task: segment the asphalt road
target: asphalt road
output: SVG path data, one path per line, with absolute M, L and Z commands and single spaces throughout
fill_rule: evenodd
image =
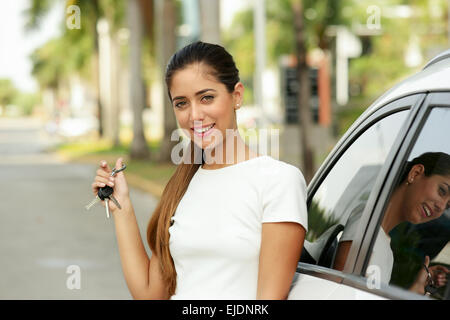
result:
M 86 211 L 84 207 L 93 198 L 90 188 L 96 169 L 94 165 L 64 163 L 54 155 L 46 152 L 47 148 L 56 141 L 46 134 L 39 123 L 25 119 L 11 121 L 0 118 L 0 299 L 131 299 L 122 272 L 116 239 L 113 218 L 107 219 L 104 208 L 98 205 Z M 145 231 L 148 220 L 157 203 L 157 198 L 136 189 L 131 189 L 130 193 L 134 206 L 142 237 L 149 253 L 145 238 Z M 81 284 L 78 290 L 76 283 Z

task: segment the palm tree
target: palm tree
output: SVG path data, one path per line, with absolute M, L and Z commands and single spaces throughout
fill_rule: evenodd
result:
M 120 69 L 119 45 L 117 43 L 116 31 L 124 23 L 124 13 L 125 9 L 123 0 L 67 0 L 66 5 L 79 5 L 82 16 L 81 30 L 65 30 L 63 37 L 70 38 L 73 42 L 67 41 L 69 45 L 73 43 L 70 50 L 65 50 L 70 54 L 73 50 L 77 51 L 81 42 L 85 43 L 89 37 L 91 46 L 87 50 L 88 54 L 78 61 L 78 67 L 83 67 L 91 63 L 90 75 L 93 79 L 93 84 L 95 88 L 99 123 L 99 134 L 104 137 L 106 132 L 116 145 L 118 145 L 119 111 L 109 110 L 105 113 L 104 107 L 111 107 L 118 110 L 118 92 L 120 88 L 118 84 Z M 131 35 L 130 52 L 133 57 L 130 61 L 130 69 L 132 103 L 134 113 L 133 140 L 130 152 L 133 158 L 148 158 L 149 152 L 145 139 L 142 121 L 142 109 L 144 105 L 144 87 L 142 79 L 140 60 L 142 29 L 144 23 L 148 34 L 151 35 L 152 26 L 151 11 L 154 2 L 145 0 L 136 0 L 128 4 L 132 17 L 130 26 L 132 30 Z M 97 30 L 98 21 L 105 17 L 112 32 L 110 36 L 112 47 L 112 78 L 105 81 L 111 81 L 112 91 L 111 106 L 103 106 L 100 94 L 99 59 L 99 36 Z M 27 11 L 28 19 L 27 28 L 31 29 L 39 25 L 42 19 L 56 1 L 52 0 L 30 0 L 30 5 Z M 144 21 L 142 21 L 140 10 L 144 11 Z M 60 56 L 67 58 L 67 53 Z M 136 54 L 140 55 L 137 59 Z M 138 92 L 133 91 L 137 88 Z
M 166 66 L 170 58 L 176 49 L 176 37 L 175 33 L 176 27 L 176 9 L 174 0 L 166 0 L 162 1 L 157 1 L 157 7 L 156 11 L 158 16 L 163 17 L 159 19 L 158 34 L 158 41 L 159 47 L 158 58 L 160 66 Z M 163 107 L 164 125 L 163 129 L 164 133 L 159 152 L 156 159 L 161 162 L 169 162 L 171 159 L 171 151 L 178 141 L 172 141 L 170 140 L 172 132 L 177 129 L 177 124 L 171 103 L 169 100 L 167 93 L 164 92 L 164 103 Z
M 97 23 L 102 14 L 99 2 L 99 0 L 67 0 L 67 6 L 74 5 L 78 5 L 81 9 L 83 17 L 82 28 L 76 31 L 79 39 L 83 37 L 91 37 L 92 51 L 92 75 L 96 94 L 95 98 L 97 106 L 97 113 L 99 124 L 99 135 L 104 137 L 104 126 L 102 114 L 102 105 L 100 97 L 100 89 L 98 69 L 99 50 L 98 45 L 98 35 L 96 29 Z M 42 20 L 56 2 L 55 0 L 31 0 L 28 9 L 24 11 L 28 18 L 26 26 L 29 31 L 39 26 Z M 67 31 L 63 34 L 66 36 L 73 37 L 74 32 L 68 33 Z M 86 64 L 88 63 L 87 59 L 81 64 Z
M 310 139 L 308 139 L 308 135 L 311 131 L 311 114 L 309 102 L 310 100 L 310 91 L 309 68 L 306 59 L 307 54 L 305 42 L 305 34 L 303 15 L 303 5 L 302 0 L 293 0 L 292 7 L 294 13 L 295 39 L 297 54 L 297 76 L 299 85 L 298 106 L 298 112 L 300 128 L 300 139 L 303 151 L 302 153 L 305 179 L 308 184 L 314 174 L 314 157 Z
M 143 19 L 140 10 L 140 5 L 138 0 L 129 0 L 127 3 L 127 15 L 130 32 L 130 39 L 129 43 L 130 47 L 129 61 L 130 67 L 130 99 L 133 110 L 133 118 L 134 122 L 133 127 L 133 138 L 130 153 L 131 157 L 137 159 L 144 159 L 149 158 L 150 154 L 144 133 L 142 114 L 145 103 L 145 92 L 142 78 L 141 63 L 142 40 L 143 32 Z
M 219 0 L 200 0 L 199 4 L 200 6 L 201 30 L 201 40 L 205 42 L 220 44 L 221 40 L 220 31 L 220 5 Z
M 10 79 L 0 79 L 0 115 L 2 115 L 3 107 L 5 107 L 12 102 L 15 97 L 17 94 L 17 90 L 14 86 L 14 85 Z

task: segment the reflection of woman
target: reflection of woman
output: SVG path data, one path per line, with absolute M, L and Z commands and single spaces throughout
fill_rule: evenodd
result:
M 148 299 L 286 299 L 293 278 L 302 248 L 307 222 L 306 199 L 306 186 L 302 173 L 298 168 L 268 156 L 257 155 L 244 143 L 237 129 L 236 111 L 242 103 L 244 88 L 232 57 L 222 46 L 200 42 L 196 42 L 182 49 L 172 56 L 166 70 L 166 82 L 169 96 L 178 124 L 190 139 L 191 157 L 185 157 L 168 183 L 148 225 L 147 238 L 153 255 L 149 258 L 146 254 L 135 218 L 124 173 L 120 172 L 113 178 L 109 177 L 110 169 L 103 163 L 92 186 L 94 193 L 106 184 L 114 185 L 114 195 L 122 206 L 120 210 L 111 203 L 124 276 L 133 298 Z M 202 149 L 204 163 L 195 160 L 194 148 Z M 119 158 L 115 167 L 122 166 Z M 214 158 L 222 150 L 222 157 Z
M 395 189 L 388 204 L 381 226 L 376 239 L 369 264 L 378 266 L 381 272 L 382 282 L 389 282 L 393 264 L 393 256 L 390 244 L 389 232 L 396 226 L 405 221 L 415 224 L 424 223 L 439 218 L 450 205 L 450 157 L 447 153 L 437 152 L 433 153 L 429 152 L 420 156 L 407 163 L 399 183 Z M 334 266 L 338 270 L 343 270 L 346 260 L 363 208 L 360 208 L 352 213 L 341 237 Z M 445 273 L 449 270 L 439 266 L 428 268 L 433 277 L 436 285 L 444 285 L 446 281 Z M 424 286 L 415 283 L 414 291 Z M 428 265 L 430 259 L 426 259 L 426 265 Z M 424 279 L 422 275 L 416 279 Z

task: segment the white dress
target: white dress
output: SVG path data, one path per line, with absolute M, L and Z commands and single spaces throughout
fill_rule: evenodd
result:
M 173 224 L 169 229 L 170 237 L 169 244 L 177 275 L 177 289 L 171 299 L 256 299 L 259 257 L 261 240 L 262 222 L 291 222 L 300 223 L 307 231 L 306 184 L 301 171 L 296 167 L 268 156 L 261 156 L 219 169 L 206 170 L 200 167 L 193 177 L 172 218 Z

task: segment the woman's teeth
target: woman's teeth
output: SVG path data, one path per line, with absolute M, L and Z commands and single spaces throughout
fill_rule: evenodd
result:
M 424 205 L 422 206 L 427 217 L 430 217 L 431 216 L 431 212 L 429 210 L 427 206 Z
M 207 127 L 200 129 L 194 129 L 195 132 L 199 133 L 203 133 L 207 131 L 213 127 L 215 125 L 213 124 L 211 125 L 208 127 Z

